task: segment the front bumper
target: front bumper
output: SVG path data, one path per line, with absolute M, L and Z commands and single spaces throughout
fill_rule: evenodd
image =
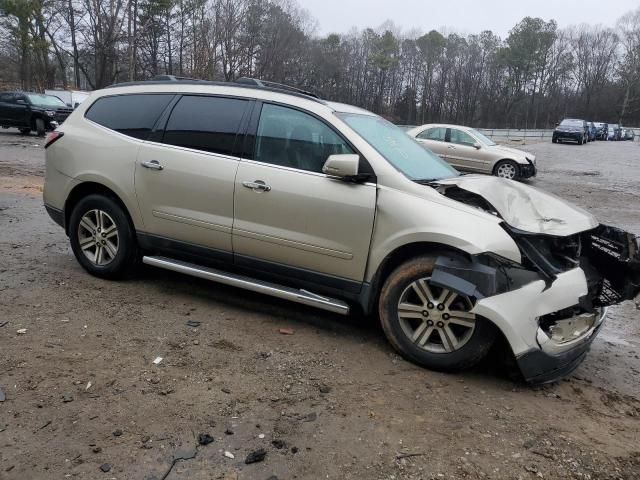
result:
M 520 169 L 520 176 L 523 178 L 528 178 L 535 177 L 537 174 L 537 169 L 534 163 L 529 163 L 527 164 L 521 164 L 519 165 Z
M 569 325 L 573 322 L 579 323 L 585 316 L 589 316 L 591 324 L 576 338 L 563 343 L 555 340 L 539 326 L 536 338 L 541 348 L 532 350 L 516 357 L 517 363 L 524 378 L 527 382 L 536 384 L 549 382 L 557 380 L 569 374 L 578 367 L 585 357 L 592 343 L 601 329 L 606 315 L 606 308 L 590 314 L 582 314 L 561 320 Z
M 580 132 L 566 132 L 554 131 L 553 136 L 555 139 L 560 140 L 566 140 L 575 141 L 577 142 L 581 140 L 584 134 Z

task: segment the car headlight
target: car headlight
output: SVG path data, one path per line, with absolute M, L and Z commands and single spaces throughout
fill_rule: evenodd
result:
M 47 110 L 49 111 L 45 111 L 45 114 L 51 117 L 54 117 L 56 114 L 56 112 L 54 111 Z

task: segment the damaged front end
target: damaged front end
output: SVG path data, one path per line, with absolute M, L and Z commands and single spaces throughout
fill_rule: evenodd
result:
M 437 259 L 431 282 L 475 298 L 474 312 L 489 318 L 500 327 L 511 345 L 525 380 L 536 383 L 555 380 L 569 373 L 579 365 L 603 323 L 607 307 L 628 300 L 640 301 L 640 241 L 638 237 L 615 227 L 599 225 L 586 216 L 581 219 L 579 210 L 567 204 L 562 208 L 575 216 L 583 230 L 558 217 L 544 216 L 544 206 L 538 208 L 527 205 L 522 212 L 536 214 L 518 216 L 517 205 L 508 204 L 508 216 L 518 228 L 505 220 L 505 205 L 495 205 L 481 194 L 482 188 L 476 190 L 472 180 L 464 181 L 473 188 L 467 190 L 456 184 L 436 187 L 443 195 L 502 218 L 502 226 L 519 248 L 522 260 L 518 263 L 487 253 L 471 257 L 444 255 Z M 532 187 L 508 187 L 519 194 L 511 200 L 520 200 Z M 535 192 L 535 198 L 546 200 L 544 192 Z M 492 200 L 497 203 L 500 197 L 493 192 Z M 560 200 L 551 197 L 553 204 Z

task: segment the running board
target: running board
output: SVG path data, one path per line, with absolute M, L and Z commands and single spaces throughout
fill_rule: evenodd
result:
M 143 263 L 153 266 L 236 287 L 288 300 L 310 306 L 345 315 L 349 314 L 349 305 L 343 301 L 318 295 L 302 289 L 297 289 L 254 279 L 250 277 L 239 275 L 160 256 L 143 256 Z

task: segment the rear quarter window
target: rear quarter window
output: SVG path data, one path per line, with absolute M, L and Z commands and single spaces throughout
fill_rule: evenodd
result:
M 174 94 L 131 94 L 125 95 L 102 97 L 95 101 L 84 116 L 90 120 L 103 126 L 118 132 L 135 138 L 145 140 L 148 136 L 159 117 L 173 98 Z

